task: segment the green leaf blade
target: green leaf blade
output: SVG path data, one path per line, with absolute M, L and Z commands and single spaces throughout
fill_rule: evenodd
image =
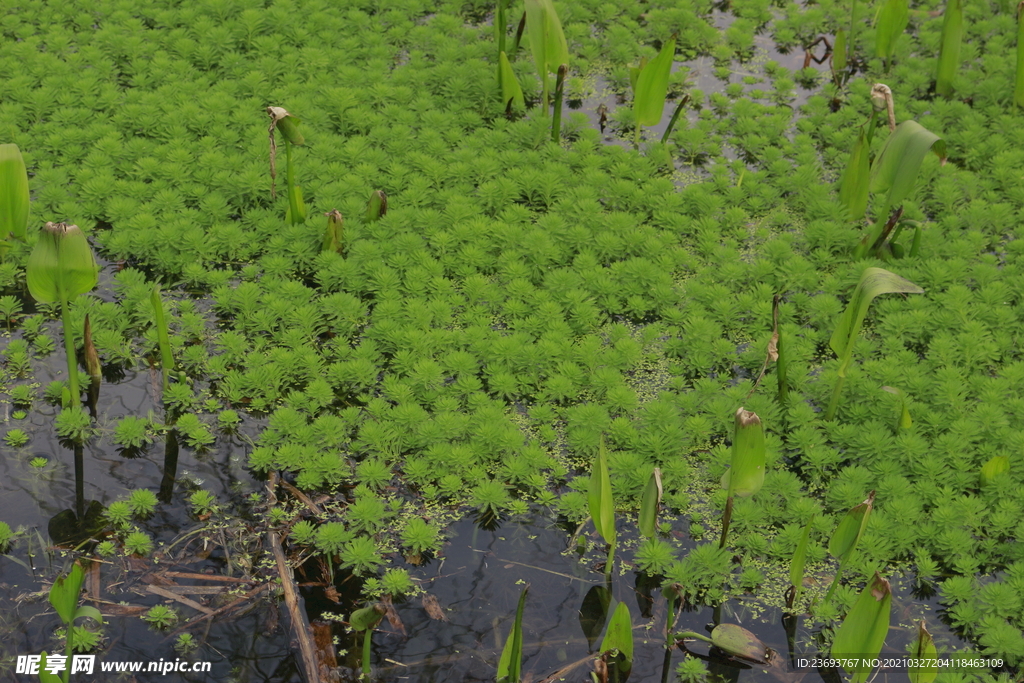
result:
M 502 102 L 505 107 L 511 106 L 512 110 L 522 111 L 526 109 L 525 100 L 523 92 L 509 60 L 504 51 L 499 54 L 499 62 L 500 84 L 502 92 Z
M 26 239 L 30 204 L 30 196 L 27 172 L 23 157 L 17 145 L 12 143 L 0 144 L 0 239 L 5 238 L 10 234 L 21 240 Z
M 944 97 L 949 97 L 952 93 L 952 82 L 960 63 L 960 54 L 963 30 L 963 11 L 962 0 L 947 0 L 943 21 L 936 75 L 936 93 Z
M 846 207 L 848 216 L 851 221 L 860 221 L 865 216 L 868 200 L 869 190 L 870 168 L 869 158 L 870 150 L 866 140 L 865 132 L 861 130 L 839 184 L 839 202 Z
M 639 527 L 641 534 L 647 538 L 654 538 L 656 531 L 658 513 L 663 492 L 660 468 L 655 467 L 649 479 L 642 497 L 639 518 Z
M 614 545 L 616 536 L 614 513 L 614 505 L 607 462 L 607 450 L 602 438 L 601 443 L 591 476 L 588 496 L 589 510 L 597 530 L 609 545 Z
M 616 607 L 609 622 L 605 636 L 600 647 L 602 654 L 616 649 L 622 655 L 626 662 L 627 668 L 631 666 L 633 660 L 634 646 L 632 631 L 631 617 L 628 605 L 624 602 L 619 602 Z
M 884 218 L 890 209 L 899 206 L 909 194 L 917 179 L 921 163 L 928 152 L 933 151 L 944 164 L 946 156 L 946 145 L 942 139 L 916 122 L 908 120 L 898 125 L 893 133 L 888 137 L 882 150 L 871 169 L 870 189 L 873 193 L 886 193 L 885 206 L 878 214 Z
M 660 122 L 664 108 L 675 50 L 676 40 L 674 36 L 664 44 L 656 57 L 641 68 L 636 80 L 634 92 L 634 112 L 638 125 L 648 126 L 655 125 Z
M 831 657 L 836 658 L 856 658 L 860 660 L 877 657 L 884 643 L 889 628 L 891 607 L 891 593 L 889 583 L 876 572 L 873 580 L 865 587 L 857 601 L 844 620 L 836 633 L 831 650 Z M 853 683 L 861 683 L 866 680 L 872 668 L 863 664 L 848 669 L 853 675 Z

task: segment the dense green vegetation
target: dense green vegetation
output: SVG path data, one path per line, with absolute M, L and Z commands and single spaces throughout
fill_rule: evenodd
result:
M 907 31 L 868 30 L 880 3 L 807 3 L 734 0 L 728 29 L 716 30 L 710 1 L 533 3 L 557 9 L 569 53 L 565 101 L 589 98 L 600 81 L 629 99 L 631 69 L 673 40 L 677 62 L 702 57 L 724 83 L 707 94 L 687 84 L 686 66 L 668 76 L 665 122 L 684 94 L 688 107 L 664 143 L 656 140 L 645 105 L 613 108 L 611 127 L 627 144 L 608 144 L 585 113 L 568 110 L 553 143 L 545 80 L 559 68 L 524 42 L 511 49 L 521 5 L 508 8 L 507 64 L 531 106 L 522 117 L 505 115 L 489 3 L 398 0 L 332 5 L 319 0 L 156 2 L 11 0 L 0 16 L 0 143 L 17 143 L 28 170 L 32 198 L 27 239 L 6 236 L 0 268 L 0 387 L 15 409 L 41 403 L 33 369 L 56 351 L 56 303 L 26 314 L 26 265 L 46 221 L 80 226 L 112 275 L 112 296 L 78 295 L 64 305 L 69 348 L 81 347 L 85 316 L 104 366 L 163 365 L 167 419 L 123 414 L 108 429 L 123 450 L 142 448 L 173 426 L 185 447 L 201 453 L 244 412 L 268 417 L 247 462 L 257 475 L 280 469 L 301 490 L 330 492 L 344 503 L 317 517 L 305 509 L 276 510 L 271 517 L 294 549 L 309 548 L 361 579 L 366 600 L 414 591 L 402 558 L 415 565 L 442 550 L 446 524 L 469 510 L 505 517 L 548 505 L 574 526 L 589 517 L 590 468 L 604 442 L 616 520 L 633 520 L 655 466 L 661 470 L 662 507 L 702 542 L 687 554 L 665 532 L 619 555 L 709 605 L 763 583 L 756 566 L 787 567 L 810 520 L 805 561 L 822 563 L 838 521 L 875 491 L 874 509 L 831 601 L 805 590 L 803 606 L 817 623 L 835 626 L 875 576 L 906 570 L 938 588 L 948 621 L 985 654 L 1024 662 L 1024 356 L 1024 117 L 1015 103 L 1017 16 L 1006 1 L 966 4 L 959 28 L 931 12 L 961 3 L 929 1 L 910 10 Z M 839 199 L 838 181 L 859 139 L 861 168 L 887 144 L 868 93 L 878 79 L 892 88 L 896 122 L 914 121 L 944 143 L 946 163 L 923 151 L 913 178 L 872 185 L 867 223 Z M 761 489 L 747 498 L 719 486 L 730 460 L 734 414 L 743 405 L 764 427 L 766 463 Z M 754 48 L 759 33 L 792 51 L 848 26 L 849 73 L 786 69 Z M 143 519 L 161 502 L 141 490 L 110 492 L 105 513 L 120 549 L 143 556 L 153 550 Z M 833 337 L 867 267 L 885 267 L 912 285 L 876 299 L 835 358 Z M 267 106 L 286 108 L 286 180 L 272 200 Z M 786 355 L 786 392 L 755 381 L 770 348 L 775 294 Z M 61 436 L 82 443 L 99 429 L 77 406 L 76 395 L 55 423 Z M 4 426 L 4 458 L 17 458 L 26 434 L 14 424 Z M 732 503 L 727 546 L 717 543 L 727 496 Z M 816 92 L 797 111 L 791 106 L 797 84 Z M 210 514 L 216 501 L 203 495 L 191 502 L 197 514 Z M 46 401 L 61 404 L 60 383 L 45 388 Z M 638 88 L 658 97 L 641 72 Z

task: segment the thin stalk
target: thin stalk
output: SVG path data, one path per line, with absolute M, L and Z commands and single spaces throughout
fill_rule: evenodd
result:
M 640 145 L 641 127 L 638 120 L 634 131 L 634 148 L 638 150 Z
M 661 143 L 666 143 L 684 107 L 689 102 L 689 95 L 687 94 L 681 98 L 674 111 L 667 127 L 661 139 Z
M 610 581 L 611 577 L 615 553 L 615 543 L 610 543 L 607 555 L 605 571 L 606 581 Z
M 371 672 L 370 662 L 371 656 L 371 640 L 373 629 L 372 627 L 365 630 L 362 652 L 362 678 L 369 681 Z
M 497 0 L 497 17 L 496 28 L 498 33 L 497 38 L 498 48 L 499 54 L 505 51 L 507 25 L 507 21 L 505 7 L 507 0 Z
M 164 394 L 168 391 L 169 383 L 169 374 L 173 367 L 174 363 L 171 351 L 167 324 L 165 316 L 158 286 L 155 286 L 151 295 L 151 301 L 153 306 L 158 338 L 158 345 L 160 350 L 161 356 L 163 387 Z
M 292 145 L 285 139 L 286 159 L 286 183 L 288 187 L 288 199 L 291 216 L 291 223 L 296 224 L 300 222 L 298 200 L 295 194 L 294 187 L 294 180 L 292 154 Z
M 851 0 L 850 21 L 850 26 L 849 39 L 847 42 L 847 65 L 852 64 L 855 41 L 854 26 L 855 28 L 855 14 L 856 0 Z
M 830 600 L 840 581 L 842 574 L 843 566 L 841 562 L 840 562 L 834 579 L 825 597 L 826 602 Z
M 73 332 L 70 319 L 69 307 L 69 303 L 67 299 L 62 299 L 62 319 L 64 342 L 67 360 L 69 375 L 69 386 L 73 407 L 77 407 L 80 402 L 80 393 L 77 368 L 77 359 L 73 339 Z
M 558 142 L 560 138 L 560 130 L 561 124 L 564 83 L 567 71 L 567 65 L 562 64 L 558 67 L 554 99 L 552 133 L 552 142 Z
M 838 406 L 839 398 L 845 379 L 843 376 L 838 376 L 825 417 L 825 421 L 833 421 Z
M 727 503 L 723 517 L 723 529 L 719 547 L 720 549 L 725 547 L 727 537 L 730 525 L 733 508 L 733 496 L 729 496 L 727 499 Z

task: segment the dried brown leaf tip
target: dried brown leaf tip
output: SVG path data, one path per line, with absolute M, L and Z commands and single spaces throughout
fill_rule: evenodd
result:
M 893 94 L 890 88 L 886 84 L 877 83 L 872 87 L 870 97 L 875 111 L 880 112 L 885 111 L 887 115 L 888 124 L 891 131 L 895 130 L 896 126 L 894 112 Z
M 760 419 L 755 412 L 748 411 L 741 407 L 737 411 L 735 417 L 737 428 L 743 428 L 753 426 L 761 425 Z
M 435 620 L 448 622 L 449 621 L 439 603 L 438 599 L 433 594 L 425 593 L 422 598 L 422 604 L 429 617 Z
M 871 595 L 876 601 L 880 601 L 890 594 L 890 585 L 888 581 L 882 578 L 877 571 L 875 575 L 871 590 Z

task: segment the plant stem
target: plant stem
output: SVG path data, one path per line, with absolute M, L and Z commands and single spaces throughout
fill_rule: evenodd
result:
M 371 671 L 370 663 L 371 653 L 371 640 L 373 629 L 372 627 L 366 629 L 364 639 L 362 653 L 362 678 L 365 680 L 369 680 Z
M 605 572 L 606 580 L 610 581 L 613 565 L 615 553 L 615 543 L 608 543 L 608 552 L 606 561 Z
M 77 363 L 69 310 L 69 303 L 67 299 L 62 299 L 62 321 L 64 337 L 64 342 L 67 360 L 69 375 L 69 386 L 74 408 L 80 404 L 80 392 L 78 380 Z
M 830 600 L 832 596 L 838 585 L 842 575 L 843 566 L 841 561 L 837 570 L 836 575 L 825 597 L 825 601 Z
M 833 421 L 838 406 L 839 398 L 845 378 L 844 376 L 840 375 L 837 379 L 829 404 L 825 417 L 825 421 Z
M 286 182 L 288 189 L 288 203 L 290 210 L 290 223 L 295 224 L 300 223 L 298 202 L 294 189 L 294 181 L 292 155 L 292 145 L 285 139 L 286 159 Z
M 725 547 L 727 537 L 730 525 L 733 507 L 733 496 L 731 495 L 727 498 L 727 502 L 723 518 L 723 525 L 722 534 L 719 547 L 720 549 Z
M 851 0 L 850 21 L 850 27 L 849 38 L 847 42 L 847 64 L 851 66 L 854 50 L 854 38 L 855 14 L 856 0 Z
M 634 148 L 639 151 L 641 132 L 641 127 L 638 121 L 634 131 Z
M 689 94 L 685 94 L 680 100 L 675 109 L 667 127 L 661 139 L 661 143 L 666 143 L 684 107 L 689 100 Z
M 552 128 L 552 142 L 558 142 L 560 138 L 560 128 L 561 124 L 564 83 L 567 71 L 567 66 L 563 64 L 558 67 L 555 91 L 554 94 L 554 104 Z

